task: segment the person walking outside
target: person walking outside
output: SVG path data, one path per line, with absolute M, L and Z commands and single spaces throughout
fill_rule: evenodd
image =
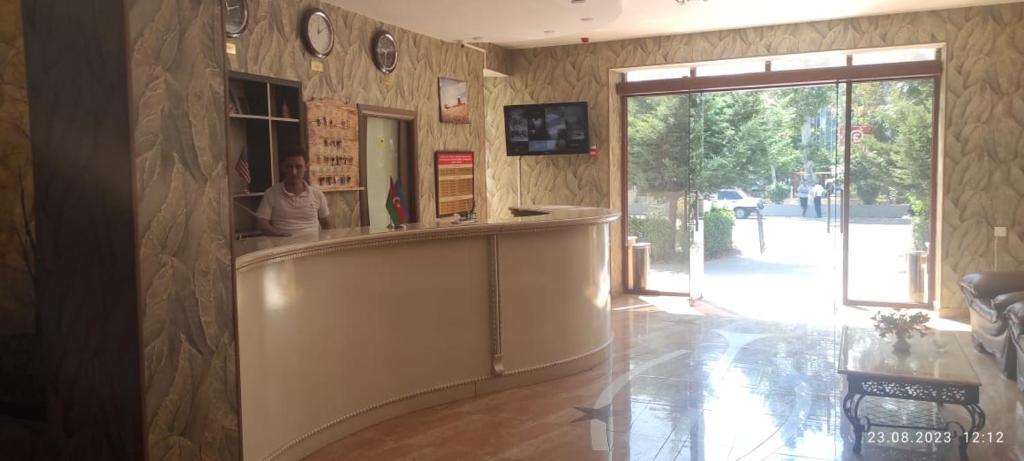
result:
M 820 184 L 816 183 L 811 190 L 810 194 L 813 198 L 813 202 L 815 211 L 817 218 L 821 218 L 822 216 L 821 204 L 822 198 L 826 193 L 824 187 Z
M 808 198 L 809 188 L 805 183 L 801 183 L 797 190 L 797 196 L 799 200 L 802 211 L 801 216 L 806 216 L 808 205 Z

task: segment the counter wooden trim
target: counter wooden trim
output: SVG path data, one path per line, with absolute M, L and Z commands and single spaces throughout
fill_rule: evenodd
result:
M 326 237 L 317 236 L 315 241 L 302 242 L 287 238 L 281 239 L 281 245 L 238 255 L 236 259 L 236 271 L 245 272 L 255 267 L 304 257 L 324 255 L 340 251 L 453 238 L 463 238 L 542 231 L 575 226 L 610 223 L 619 218 L 620 212 L 597 208 L 571 208 L 572 212 L 553 211 L 546 215 L 500 220 L 484 223 L 461 224 L 437 223 L 430 225 L 414 225 L 406 230 L 371 230 L 367 228 L 357 229 L 355 235 L 341 235 L 333 238 L 330 231 L 325 232 Z M 582 214 L 577 210 L 586 210 Z

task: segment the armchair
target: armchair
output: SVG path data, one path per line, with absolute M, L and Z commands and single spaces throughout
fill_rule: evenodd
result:
M 994 355 L 1001 371 L 1006 377 L 1013 379 L 1016 375 L 1017 368 L 1016 359 L 1016 350 L 1010 339 L 1009 322 L 1006 313 L 1008 307 L 1019 302 L 1024 302 L 1024 272 L 981 272 L 966 275 L 961 280 L 960 286 L 968 302 L 973 342 L 978 350 Z

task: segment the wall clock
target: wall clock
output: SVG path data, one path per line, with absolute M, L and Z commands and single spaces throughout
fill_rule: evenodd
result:
M 246 0 L 223 0 L 225 11 L 224 22 L 226 35 L 229 37 L 238 37 L 245 31 L 248 21 L 248 6 Z
M 371 54 L 377 68 L 383 73 L 388 74 L 395 70 L 397 64 L 398 54 L 397 45 L 393 35 L 386 31 L 380 31 L 374 37 L 371 44 Z
M 334 41 L 334 32 L 333 25 L 330 19 L 324 11 L 315 8 L 308 11 L 305 15 L 303 22 L 303 38 L 307 49 L 310 53 L 319 58 L 324 58 L 329 55 L 333 47 Z

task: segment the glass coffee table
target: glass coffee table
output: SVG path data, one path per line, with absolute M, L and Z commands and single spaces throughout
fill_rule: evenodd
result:
M 861 453 L 862 439 L 867 432 L 871 443 L 876 433 L 870 431 L 875 427 L 915 430 L 882 435 L 883 441 L 913 443 L 931 443 L 952 442 L 954 438 L 959 439 L 959 452 L 961 459 L 966 460 L 968 443 L 985 424 L 985 415 L 979 404 L 979 379 L 953 333 L 931 330 L 927 336 L 912 338 L 910 354 L 895 354 L 892 347 L 894 338 L 880 338 L 874 330 L 844 327 L 840 352 L 838 373 L 846 376 L 847 393 L 843 400 L 843 411 L 853 428 L 855 434 L 854 453 Z M 860 415 L 861 405 L 866 397 L 886 398 L 894 402 L 904 402 L 908 407 L 915 402 L 931 402 L 937 405 L 935 416 L 926 424 L 910 422 L 898 415 L 894 418 L 883 414 Z M 970 417 L 969 429 L 957 421 L 947 421 L 941 416 L 944 404 L 961 405 Z

